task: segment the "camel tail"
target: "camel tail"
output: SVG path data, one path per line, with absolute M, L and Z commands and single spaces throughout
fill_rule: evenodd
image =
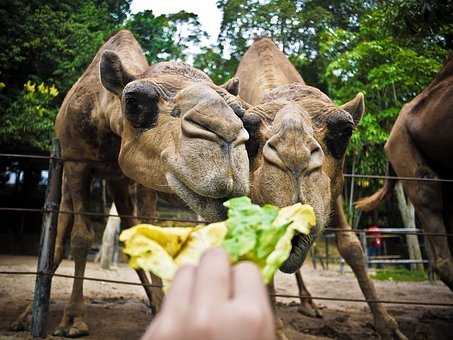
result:
M 370 196 L 361 199 L 355 202 L 355 207 L 360 210 L 366 212 L 371 211 L 377 208 L 381 202 L 390 196 L 394 188 L 396 181 L 395 179 L 386 178 L 383 187 Z M 386 176 L 395 176 L 395 173 L 389 161 L 388 163 L 386 172 Z

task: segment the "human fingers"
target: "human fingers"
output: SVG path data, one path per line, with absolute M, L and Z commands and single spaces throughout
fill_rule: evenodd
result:
M 264 284 L 261 274 L 257 266 L 250 262 L 245 261 L 239 263 L 233 267 L 232 272 L 232 276 L 233 280 L 232 285 L 233 294 L 232 299 L 240 299 L 244 301 L 268 301 L 267 291 Z
M 180 268 L 177 272 L 168 293 L 164 299 L 161 311 L 157 315 L 148 328 L 141 340 L 160 339 L 158 340 L 174 339 L 179 337 L 182 329 L 181 326 L 187 319 L 187 317 L 190 305 L 196 270 L 194 266 L 187 265 Z
M 231 269 L 227 253 L 223 249 L 217 248 L 213 248 L 204 253 L 197 268 L 195 283 L 193 290 L 193 302 L 195 306 L 204 308 L 224 302 L 229 299 L 231 292 Z
M 191 299 L 194 285 L 195 281 L 196 272 L 196 268 L 191 265 L 185 265 L 178 270 L 172 282 L 169 290 L 164 299 L 162 309 L 162 313 L 167 313 L 171 315 L 185 313 L 191 303 Z
M 260 272 L 257 266 L 250 262 L 242 262 L 233 267 L 232 272 L 233 281 L 232 286 L 233 293 L 232 300 L 232 304 L 237 313 L 247 320 L 247 324 L 251 327 L 255 327 L 257 332 L 259 332 L 262 339 L 275 339 L 275 323 L 269 298 Z

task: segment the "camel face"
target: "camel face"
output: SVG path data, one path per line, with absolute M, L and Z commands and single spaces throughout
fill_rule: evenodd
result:
M 363 99 L 362 95 L 341 107 L 334 105 L 326 96 L 314 91 L 298 92 L 299 96 L 282 95 L 281 87 L 279 99 L 273 99 L 249 109 L 244 116 L 244 123 L 252 134 L 247 146 L 251 160 L 251 196 L 254 201 L 261 204 L 268 203 L 280 206 L 285 206 L 300 202 L 313 206 L 317 220 L 317 225 L 313 234 L 313 240 L 328 223 L 337 198 L 341 193 L 343 182 L 342 174 L 345 151 L 355 124 L 350 110 L 359 108 L 360 114 L 355 118 L 359 119 L 363 109 Z M 280 269 L 286 272 L 294 272 L 302 264 L 309 247 L 307 242 L 296 237 L 293 241 L 293 247 L 290 257 Z M 301 85 L 306 91 L 307 85 Z
M 173 74 L 160 75 L 150 70 L 139 76 L 128 75 L 120 60 L 107 52 L 101 64 L 101 79 L 105 87 L 119 96 L 121 103 L 122 132 L 119 165 L 126 175 L 145 186 L 160 191 L 174 192 L 181 198 L 195 211 L 206 219 L 217 220 L 225 217 L 225 210 L 222 203 L 229 198 L 248 194 L 249 186 L 249 164 L 245 143 L 249 137 L 240 118 L 232 109 L 234 101 L 227 91 L 203 79 L 188 79 L 180 74 L 178 70 Z
M 162 158 L 167 167 L 166 178 L 172 189 L 196 211 L 203 211 L 202 217 L 216 220 L 225 217 L 225 210 L 222 203 L 230 197 L 239 196 L 248 194 L 249 184 L 249 166 L 245 143 L 249 137 L 240 119 L 214 89 L 204 84 L 194 84 L 183 89 L 175 96 L 175 108 L 180 114 L 180 128 L 176 137 L 162 153 Z
M 294 103 L 288 103 L 278 110 L 270 126 L 262 126 L 261 140 L 262 148 L 261 154 L 256 161 L 257 165 L 252 172 L 252 199 L 260 204 L 269 203 L 279 206 L 286 206 L 301 202 L 312 205 L 316 213 L 318 222 L 322 224 L 326 219 L 325 215 L 329 214 L 330 186 L 330 180 L 323 168 L 326 157 L 315 135 L 311 120 L 306 110 Z

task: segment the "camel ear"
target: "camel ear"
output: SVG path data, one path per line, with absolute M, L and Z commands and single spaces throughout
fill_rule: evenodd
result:
M 364 97 L 363 93 L 359 92 L 355 97 L 355 98 L 348 102 L 339 107 L 340 108 L 350 113 L 354 121 L 355 126 L 357 126 L 360 121 L 361 118 L 365 111 L 365 106 Z
M 239 92 L 239 85 L 240 83 L 239 78 L 235 77 L 234 77 L 230 79 L 222 85 L 220 86 L 229 92 L 231 94 L 235 96 L 237 96 Z
M 260 145 L 260 133 L 259 131 L 261 123 L 259 116 L 248 110 L 241 118 L 245 129 L 246 129 L 249 134 L 249 139 L 246 143 L 246 149 L 250 160 L 254 159 L 258 153 Z
M 130 82 L 137 79 L 125 69 L 118 54 L 115 51 L 105 50 L 101 56 L 100 67 L 100 77 L 102 85 L 108 90 L 116 95 L 120 96 L 125 86 Z

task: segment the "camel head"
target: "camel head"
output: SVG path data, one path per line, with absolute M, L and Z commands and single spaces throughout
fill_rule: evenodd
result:
M 318 90 L 301 84 L 306 92 L 296 92 L 301 96 L 294 96 L 294 88 L 288 86 L 269 93 L 263 104 L 249 108 L 243 117 L 244 124 L 250 133 L 250 140 L 246 143 L 250 159 L 251 179 L 251 195 L 253 201 L 261 204 L 268 203 L 282 207 L 294 204 L 298 202 L 310 204 L 315 210 L 317 225 L 310 236 L 298 235 L 293 240 L 293 248 L 290 256 L 280 270 L 291 274 L 301 266 L 312 243 L 317 236 L 329 222 L 336 199 L 340 195 L 343 183 L 343 165 L 345 152 L 354 127 L 358 122 L 364 110 L 363 95 L 359 95 L 352 101 L 340 107 L 336 106 L 328 97 Z
M 249 194 L 249 166 L 245 143 L 249 137 L 239 116 L 244 113 L 238 100 L 223 88 L 214 85 L 205 74 L 182 63 L 163 63 L 154 65 L 141 75 L 131 75 L 122 63 L 118 55 L 111 51 L 107 51 L 102 55 L 100 67 L 101 80 L 105 88 L 121 99 L 122 141 L 119 159 L 120 167 L 127 176 L 146 186 L 161 191 L 174 192 L 181 198 L 196 212 L 208 220 L 217 220 L 225 217 L 225 209 L 222 204 L 228 198 Z

